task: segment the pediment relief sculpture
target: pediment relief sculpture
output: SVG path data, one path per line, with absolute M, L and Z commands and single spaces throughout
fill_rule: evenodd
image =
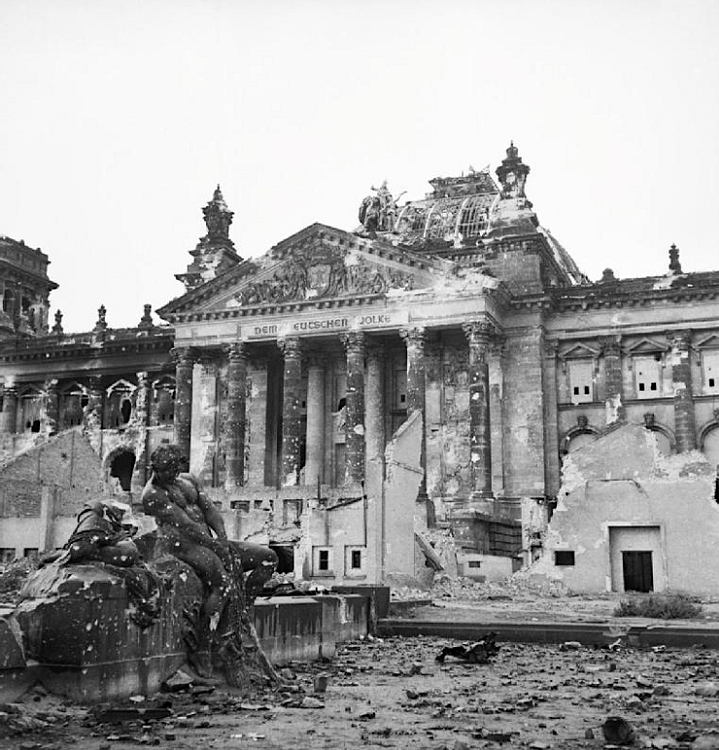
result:
M 318 256 L 297 257 L 290 260 L 267 278 L 251 282 L 237 291 L 228 303 L 229 307 L 269 304 L 356 295 L 383 294 L 392 289 L 410 290 L 414 287 L 414 279 L 411 274 L 367 263 L 356 256 L 326 254 Z

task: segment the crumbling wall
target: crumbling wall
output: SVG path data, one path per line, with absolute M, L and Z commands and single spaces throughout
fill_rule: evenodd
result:
M 637 424 L 623 424 L 570 454 L 565 461 L 557 507 L 549 524 L 543 557 L 532 568 L 533 572 L 564 583 L 573 592 L 621 591 L 625 590 L 621 556 L 623 552 L 638 550 L 652 553 L 653 590 L 671 589 L 697 594 L 719 594 L 719 504 L 714 500 L 715 472 L 700 452 L 694 451 L 668 456 L 659 454 L 655 434 Z

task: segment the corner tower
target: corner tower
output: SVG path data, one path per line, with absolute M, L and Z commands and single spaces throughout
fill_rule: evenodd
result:
M 234 249 L 234 244 L 229 237 L 229 230 L 234 214 L 228 207 L 218 184 L 212 198 L 202 210 L 208 234 L 201 238 L 194 250 L 190 251 L 193 258 L 185 273 L 175 275 L 184 284 L 187 292 L 212 279 L 239 263 L 243 260 Z

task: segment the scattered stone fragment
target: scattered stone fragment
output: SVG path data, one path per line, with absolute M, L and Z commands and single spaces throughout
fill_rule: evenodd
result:
M 564 651 L 577 650 L 582 648 L 582 643 L 578 641 L 565 641 L 560 646 L 560 651 Z
M 712 682 L 708 682 L 698 687 L 694 691 L 696 695 L 704 697 L 716 697 L 719 693 L 719 687 L 716 683 Z
M 316 698 L 309 696 L 305 696 L 299 705 L 299 707 L 305 709 L 324 708 L 325 704 L 320 700 Z
M 635 732 L 633 728 L 627 721 L 620 717 L 610 717 L 603 723 L 602 730 L 605 738 L 608 743 L 616 745 L 628 745 L 633 743 L 635 739 Z

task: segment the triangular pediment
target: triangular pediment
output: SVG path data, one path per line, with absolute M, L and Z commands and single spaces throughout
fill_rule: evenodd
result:
M 281 305 L 323 306 L 331 300 L 388 295 L 397 290 L 416 290 L 430 286 L 444 274 L 443 261 L 416 254 L 396 247 L 384 241 L 362 238 L 348 232 L 319 224 L 315 224 L 276 245 L 262 257 L 243 262 L 221 276 L 174 300 L 157 312 L 169 321 L 178 315 L 228 312 Z
M 600 353 L 600 349 L 584 343 L 576 343 L 562 351 L 558 355 L 560 359 L 568 359 L 591 358 L 598 357 Z
M 634 356 L 642 354 L 652 354 L 666 351 L 668 348 L 667 344 L 657 341 L 657 340 L 645 337 L 640 340 L 629 345 L 626 348 L 627 353 Z
M 719 348 L 719 334 L 713 333 L 695 342 L 694 347 L 697 349 L 712 349 Z

